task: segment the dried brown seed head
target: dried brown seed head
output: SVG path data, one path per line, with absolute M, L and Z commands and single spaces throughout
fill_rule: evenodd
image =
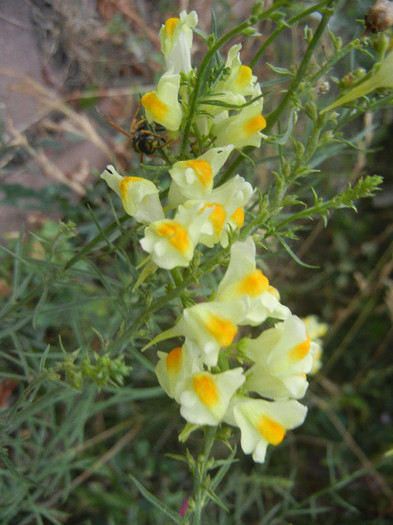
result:
M 386 0 L 378 0 L 370 9 L 366 17 L 366 31 L 375 33 L 385 31 L 393 25 L 393 2 Z

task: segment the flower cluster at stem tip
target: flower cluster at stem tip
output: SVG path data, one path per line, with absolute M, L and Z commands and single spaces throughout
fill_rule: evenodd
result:
M 251 236 L 244 240 L 231 243 L 229 264 L 213 300 L 186 307 L 170 335 L 184 337 L 184 344 L 167 353 L 158 351 L 157 378 L 164 391 L 179 404 L 181 414 L 189 424 L 215 426 L 224 422 L 241 429 L 241 448 L 258 462 L 264 462 L 268 444 L 279 445 L 288 430 L 303 424 L 308 409 L 298 401 L 305 395 L 308 384 L 306 374 L 319 368 L 320 346 L 307 335 L 306 324 L 281 303 L 278 291 L 270 285 L 268 279 L 256 265 L 256 246 Z M 259 147 L 264 136 L 261 132 L 267 124 L 262 113 L 263 100 L 260 87 L 250 68 L 242 64 L 240 58 L 240 44 L 230 47 L 225 63 L 211 74 L 207 88 L 197 95 L 195 110 L 189 118 L 198 71 L 191 66 L 191 50 L 194 30 L 199 20 L 194 11 L 167 20 L 160 30 L 161 49 L 164 55 L 167 69 L 158 82 L 156 90 L 145 94 L 141 100 L 148 123 L 165 127 L 171 139 L 180 138 L 187 126 L 190 131 L 187 146 L 169 169 L 171 183 L 164 209 L 157 186 L 149 180 L 132 176 L 122 177 L 113 166 L 108 166 L 101 176 L 119 196 L 126 212 L 146 227 L 140 243 L 156 265 L 167 270 L 189 266 L 198 243 L 210 248 L 219 243 L 224 248 L 230 244 L 231 233 L 243 227 L 245 207 L 252 197 L 255 189 L 238 174 L 223 184 L 215 187 L 215 178 L 233 151 L 249 146 Z M 277 321 L 272 327 L 264 330 L 255 338 L 239 338 L 239 328 L 246 325 L 257 327 L 269 318 Z

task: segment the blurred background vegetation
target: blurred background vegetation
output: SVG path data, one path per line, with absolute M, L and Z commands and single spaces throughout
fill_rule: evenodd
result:
M 153 86 L 164 68 L 159 49 L 158 31 L 163 21 L 183 9 L 197 9 L 202 30 L 210 31 L 211 7 L 215 9 L 219 35 L 249 15 L 253 1 L 151 1 L 111 0 L 72 2 L 31 0 L 26 4 L 42 67 L 42 83 L 23 75 L 12 81 L 41 112 L 26 128 L 19 129 L 3 118 L 2 129 L 0 205 L 20 212 L 26 226 L 10 229 L 6 214 L 1 216 L 3 241 L 0 253 L 0 431 L 0 523 L 26 525 L 30 523 L 101 524 L 163 524 L 162 515 L 142 495 L 129 476 L 134 476 L 155 496 L 177 511 L 192 490 L 192 479 L 186 468 L 165 454 L 185 452 L 176 438 L 183 425 L 177 406 L 162 393 L 152 372 L 156 351 L 141 357 L 138 350 L 146 341 L 143 337 L 172 325 L 176 310 L 159 312 L 133 346 L 123 349 L 124 363 L 113 358 L 112 383 L 99 389 L 103 370 L 93 356 L 102 356 L 123 319 L 136 317 L 155 290 L 163 290 L 167 284 L 164 272 L 158 272 L 150 286 L 130 294 L 138 275 L 134 265 L 140 260 L 134 230 L 111 229 L 114 210 L 121 216 L 119 203 L 108 196 L 106 185 L 96 181 L 96 175 L 114 158 L 122 173 L 138 170 L 138 157 L 120 135 L 113 133 L 95 111 L 96 105 L 126 130 L 135 111 L 138 95 Z M 263 259 L 265 273 L 294 313 L 304 316 L 315 314 L 330 325 L 324 340 L 323 368 L 312 380 L 305 399 L 310 412 L 304 425 L 268 454 L 265 465 L 257 465 L 242 453 L 217 492 L 230 512 L 211 506 L 206 518 L 206 524 L 390 524 L 393 519 L 393 468 L 388 451 L 393 449 L 393 323 L 392 249 L 393 245 L 392 108 L 376 114 L 365 114 L 345 130 L 359 148 L 333 151 L 327 159 L 319 159 L 318 193 L 329 197 L 363 174 L 382 174 L 385 180 L 382 192 L 358 204 L 358 213 L 343 209 L 329 216 L 327 228 L 320 220 L 305 223 L 292 247 L 299 259 L 319 269 L 301 267 L 278 246 L 269 246 L 273 258 Z M 267 64 L 284 67 L 298 64 L 304 50 L 304 24 L 315 27 L 317 19 L 312 17 L 286 31 L 258 62 L 253 70 L 263 84 L 266 111 L 271 111 L 285 83 L 276 85 L 277 76 Z M 339 2 L 330 29 L 346 43 L 362 34 L 364 17 L 373 2 L 363 0 Z M 255 154 L 259 188 L 267 190 L 275 160 L 267 145 Z M 368 68 L 367 59 L 355 53 L 339 63 L 333 75 L 340 78 L 358 65 Z M 242 62 L 247 64 L 260 45 L 258 39 L 243 39 Z M 100 243 L 81 255 L 101 230 L 107 232 Z M 326 105 L 339 91 L 330 77 Z M 275 25 L 268 20 L 258 28 L 262 35 L 270 34 Z M 197 432 L 186 444 L 196 454 L 199 441 Z M 205 49 L 195 37 L 195 64 Z M 227 449 L 218 445 L 214 455 L 226 457 Z M 87 358 L 84 376 L 75 364 Z M 214 285 L 213 278 L 202 283 L 208 293 Z M 293 13 L 309 2 L 292 2 Z M 302 140 L 300 125 L 295 139 Z M 323 43 L 331 52 L 328 36 Z M 127 374 L 123 365 L 133 367 Z M 123 371 L 124 383 L 118 386 Z

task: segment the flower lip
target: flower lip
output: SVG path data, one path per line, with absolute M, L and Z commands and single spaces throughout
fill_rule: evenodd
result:
M 168 115 L 169 111 L 168 105 L 160 100 L 155 92 L 151 92 L 146 94 L 142 98 L 142 104 L 146 110 L 151 112 L 155 119 L 162 121 L 166 119 Z
M 219 400 L 219 396 L 218 392 L 217 387 L 212 378 L 208 374 L 204 373 L 200 373 L 193 376 L 193 388 L 201 402 L 205 404 L 209 408 L 211 408 L 218 404 Z
M 180 20 L 179 18 L 170 18 L 165 22 L 164 26 L 164 30 L 166 35 L 170 37 L 172 37 L 176 27 Z
M 269 417 L 265 415 L 261 415 L 258 421 L 256 426 L 258 431 L 263 438 L 269 443 L 273 445 L 278 445 L 284 438 L 286 433 L 284 428 L 281 424 Z
M 181 224 L 173 222 L 172 223 L 166 222 L 168 223 L 163 223 L 157 226 L 157 230 L 160 235 L 164 238 L 178 251 L 182 254 L 186 253 L 190 247 L 190 240 L 187 231 Z

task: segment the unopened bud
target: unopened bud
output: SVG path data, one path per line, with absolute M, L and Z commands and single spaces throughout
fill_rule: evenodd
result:
M 247 27 L 240 33 L 244 36 L 248 37 L 263 36 L 253 27 Z
M 365 69 L 364 69 L 360 67 L 355 70 L 351 72 L 346 75 L 340 80 L 339 85 L 340 89 L 348 89 L 352 87 L 354 83 L 355 83 L 363 77 L 366 73 Z

